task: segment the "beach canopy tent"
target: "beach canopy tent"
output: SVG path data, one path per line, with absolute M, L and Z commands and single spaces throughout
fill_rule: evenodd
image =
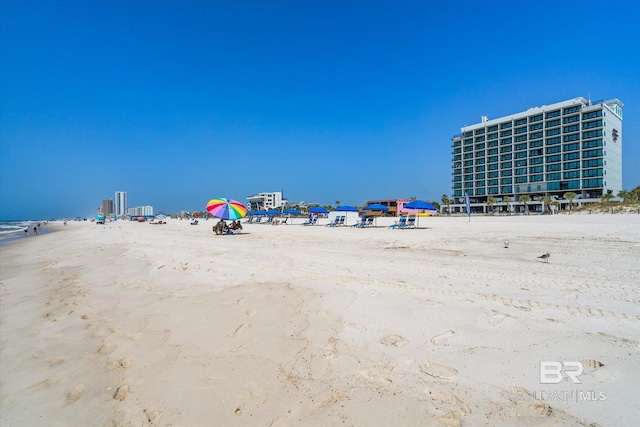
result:
M 309 213 L 322 214 L 328 214 L 329 212 L 328 210 L 322 207 L 315 207 L 308 210 Z
M 352 206 L 338 206 L 335 210 L 335 211 L 340 212 L 358 212 L 358 209 Z
M 342 217 L 346 217 L 342 225 L 352 225 L 360 221 L 359 212 L 357 211 L 341 211 L 335 210 L 328 213 L 328 218 L 330 222 L 334 222 L 337 218 Z

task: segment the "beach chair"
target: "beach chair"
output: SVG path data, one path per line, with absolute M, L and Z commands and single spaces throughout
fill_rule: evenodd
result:
M 338 218 L 338 226 L 342 226 L 346 225 L 346 216 L 342 216 Z
M 401 216 L 398 221 L 388 227 L 391 229 L 402 228 L 404 228 L 406 227 L 407 220 L 406 216 Z
M 368 227 L 373 227 L 374 225 L 374 219 L 376 219 L 372 216 L 366 218 L 366 222 L 365 226 Z
M 416 218 L 415 216 L 411 216 L 409 217 L 408 217 L 407 221 L 404 227 L 400 227 L 403 228 L 416 228 Z
M 290 217 L 289 216 L 285 217 L 285 218 L 281 220 L 280 224 L 285 225 L 287 224 L 288 220 Z
M 255 222 L 256 224 L 261 223 L 262 219 L 262 216 L 258 216 Z
M 335 227 L 339 225 L 340 219 L 342 217 L 335 217 L 333 221 L 325 225 L 327 227 Z
M 366 227 L 367 223 L 367 219 L 366 217 L 362 217 L 360 221 L 352 225 L 352 227 L 361 228 L 362 228 Z
M 301 224 L 301 225 L 306 226 L 315 225 L 317 222 L 317 216 L 314 216 L 309 219 Z
M 254 219 L 254 218 L 252 215 L 251 218 L 250 216 L 246 222 L 247 223 L 253 223 Z

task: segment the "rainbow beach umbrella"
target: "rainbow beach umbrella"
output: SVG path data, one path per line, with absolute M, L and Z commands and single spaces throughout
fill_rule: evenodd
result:
M 231 199 L 221 198 L 213 199 L 208 202 L 206 208 L 209 213 L 213 216 L 225 220 L 236 220 L 245 217 L 247 213 L 247 210 L 245 206 L 239 202 Z

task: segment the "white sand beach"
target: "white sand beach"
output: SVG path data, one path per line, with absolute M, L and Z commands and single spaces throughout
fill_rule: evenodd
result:
M 50 223 L 60 231 L 20 240 L 1 248 L 0 425 L 9 426 L 417 426 L 630 426 L 640 418 L 640 216 L 631 214 L 494 217 L 420 218 L 420 230 L 389 230 L 385 218 L 374 228 L 246 224 L 241 235 L 214 236 L 212 219 L 193 227 L 188 221 L 168 220 L 166 225 L 119 221 L 102 225 L 84 222 Z M 540 366 L 542 362 L 581 362 L 580 384 L 567 377 L 558 384 L 541 383 Z M 549 251 L 548 263 L 537 257 Z

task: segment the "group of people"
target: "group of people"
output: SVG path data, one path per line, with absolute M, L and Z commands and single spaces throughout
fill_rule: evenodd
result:
M 34 236 L 38 234 L 38 231 L 40 227 L 40 223 L 38 221 L 37 225 L 34 225 L 32 229 L 32 231 Z M 28 237 L 30 227 L 28 225 L 24 230 L 24 236 L 27 237 Z
M 228 224 L 224 220 L 220 219 L 218 223 L 213 227 L 213 231 L 218 235 L 223 234 L 233 234 L 234 231 L 238 231 L 242 230 L 242 226 L 239 220 L 235 220 Z

